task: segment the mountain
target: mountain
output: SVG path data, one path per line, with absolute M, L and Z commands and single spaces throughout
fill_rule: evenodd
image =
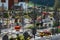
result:
M 47 6 L 45 5 L 50 6 L 54 6 L 54 4 L 55 0 L 28 0 L 36 4 L 43 5 L 44 5 Z

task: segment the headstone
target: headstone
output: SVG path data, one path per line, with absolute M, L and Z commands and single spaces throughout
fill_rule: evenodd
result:
M 5 34 L 2 38 L 2 40 L 9 40 L 8 37 L 7 33 L 6 36 Z
M 0 33 L 1 35 L 2 24 L 0 21 Z
M 25 40 L 27 40 L 27 39 L 30 35 L 29 36 L 28 32 L 24 32 L 23 35 Z
M 34 36 L 35 39 L 35 35 L 37 31 L 36 28 L 32 28 L 32 33 Z

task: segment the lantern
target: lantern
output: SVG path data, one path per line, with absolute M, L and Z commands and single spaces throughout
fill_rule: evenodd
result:
M 18 31 L 21 29 L 21 26 L 15 26 L 15 30 Z

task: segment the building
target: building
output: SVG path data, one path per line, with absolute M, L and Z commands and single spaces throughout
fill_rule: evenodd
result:
M 16 3 L 26 1 L 24 2 L 28 2 L 28 0 L 0 0 L 0 7 L 4 6 L 5 11 L 6 10 L 11 9 L 12 6 Z
M 0 0 L 0 8 L 3 8 L 4 5 L 4 9 L 6 9 L 7 11 L 8 7 L 8 0 Z

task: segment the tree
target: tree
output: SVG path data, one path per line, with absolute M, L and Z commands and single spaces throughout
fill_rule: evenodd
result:
M 60 14 L 59 16 L 59 10 L 58 10 L 60 7 L 60 3 L 59 5 L 60 1 L 60 0 L 55 0 L 54 9 L 54 17 L 56 21 L 56 22 L 58 25 L 56 26 L 59 26 L 59 21 L 60 17 L 59 19 Z
M 8 18 L 8 16 L 9 18 L 8 13 L 4 13 L 3 16 L 4 18 Z
M 60 3 L 59 5 L 60 1 L 60 0 L 55 0 L 54 8 L 57 9 L 55 8 L 60 8 Z

